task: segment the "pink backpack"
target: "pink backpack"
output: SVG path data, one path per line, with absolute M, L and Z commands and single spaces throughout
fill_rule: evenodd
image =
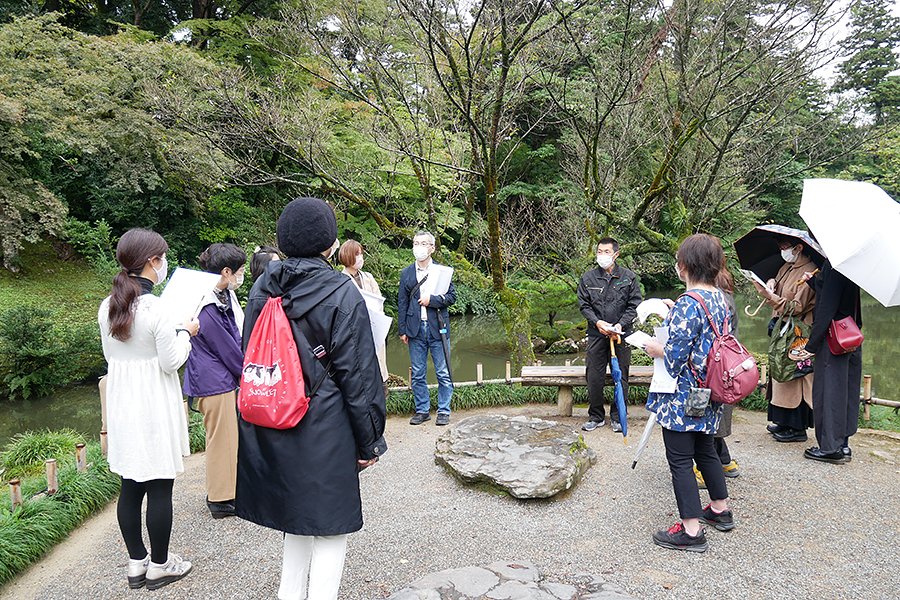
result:
M 759 371 L 754 357 L 732 334 L 719 332 L 702 297 L 694 292 L 686 292 L 683 296 L 688 296 L 699 302 L 705 313 L 712 328 L 715 338 L 707 358 L 707 371 L 705 381 L 700 380 L 690 361 L 688 363 L 700 386 L 711 390 L 711 401 L 727 404 L 735 404 L 749 395 L 755 390 L 759 382 Z M 729 315 L 725 314 L 724 330 L 729 332 Z

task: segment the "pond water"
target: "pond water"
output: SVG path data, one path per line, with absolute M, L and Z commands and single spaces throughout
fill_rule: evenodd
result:
M 63 390 L 51 396 L 22 402 L 0 402 L 0 447 L 4 446 L 12 435 L 31 429 L 70 427 L 94 439 L 98 438 L 100 426 L 99 396 L 96 384 L 84 384 Z M 453 373 L 456 381 L 475 381 L 477 363 L 482 363 L 484 379 L 501 379 L 505 377 L 505 363 L 509 358 L 505 343 L 505 334 L 497 315 L 469 316 L 451 317 L 450 347 Z M 884 308 L 876 300 L 864 295 L 863 300 L 864 336 L 863 373 L 873 375 L 873 396 L 900 401 L 900 346 L 897 342 L 900 335 L 900 307 Z M 764 307 L 754 319 L 742 313 L 745 305 L 757 306 L 759 297 L 737 297 L 741 341 L 753 352 L 764 353 L 769 345 L 766 331 L 771 312 Z M 393 333 L 387 343 L 387 359 L 389 371 L 408 379 L 409 359 L 407 346 Z M 564 364 L 567 359 L 574 364 L 584 364 L 584 353 L 568 355 L 538 355 L 543 364 Z M 678 291 L 652 293 L 652 296 L 677 298 Z M 577 321 L 581 318 L 574 309 L 560 318 Z M 428 381 L 435 383 L 433 369 L 429 364 Z

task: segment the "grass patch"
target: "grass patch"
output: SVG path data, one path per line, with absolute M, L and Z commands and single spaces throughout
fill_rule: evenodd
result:
M 43 242 L 36 244 L 26 244 L 20 254 L 22 267 L 18 274 L 0 268 L 0 307 L 26 306 L 51 309 L 54 324 L 75 324 L 96 323 L 97 311 L 102 300 L 109 294 L 111 283 L 99 275 L 96 269 L 81 259 L 62 260 L 57 257 L 50 242 Z
M 0 457 L 4 481 L 16 477 L 24 477 L 38 475 L 45 471 L 45 461 L 52 458 L 59 460 L 63 457 L 74 457 L 76 449 L 76 444 L 86 442 L 82 435 L 71 429 L 65 429 L 58 431 L 51 431 L 47 429 L 42 431 L 32 431 L 16 434 L 8 444 Z
M 859 427 L 889 431 L 900 432 L 900 415 L 897 410 L 889 407 L 874 405 L 870 405 L 870 412 L 871 419 L 867 421 L 863 419 L 863 408 L 860 408 Z
M 86 473 L 77 473 L 75 463 L 74 452 L 55 456 L 59 464 L 59 491 L 52 496 L 29 500 L 21 507 L 12 512 L 8 499 L 0 504 L 0 584 L 5 583 L 27 567 L 37 561 L 54 545 L 64 538 L 87 517 L 103 507 L 118 493 L 120 486 L 120 477 L 110 472 L 106 461 L 97 443 L 92 443 L 87 446 L 88 469 Z M 46 479 L 42 476 L 34 476 L 22 481 L 23 498 L 29 498 L 46 487 Z

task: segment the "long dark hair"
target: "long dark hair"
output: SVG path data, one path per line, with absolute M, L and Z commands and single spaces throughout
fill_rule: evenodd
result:
M 121 341 L 127 341 L 131 335 L 131 328 L 134 318 L 133 306 L 142 292 L 141 285 L 130 276 L 139 276 L 148 261 L 165 253 L 168 249 L 168 245 L 158 233 L 144 229 L 137 228 L 127 231 L 120 239 L 116 248 L 116 259 L 122 269 L 114 276 L 109 308 L 110 335 Z

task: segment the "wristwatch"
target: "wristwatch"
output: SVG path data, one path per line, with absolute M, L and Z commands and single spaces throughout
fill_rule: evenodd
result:
M 180 332 L 188 332 L 190 337 L 190 333 L 189 330 L 182 328 L 177 328 L 175 329 L 176 333 L 176 337 Z

